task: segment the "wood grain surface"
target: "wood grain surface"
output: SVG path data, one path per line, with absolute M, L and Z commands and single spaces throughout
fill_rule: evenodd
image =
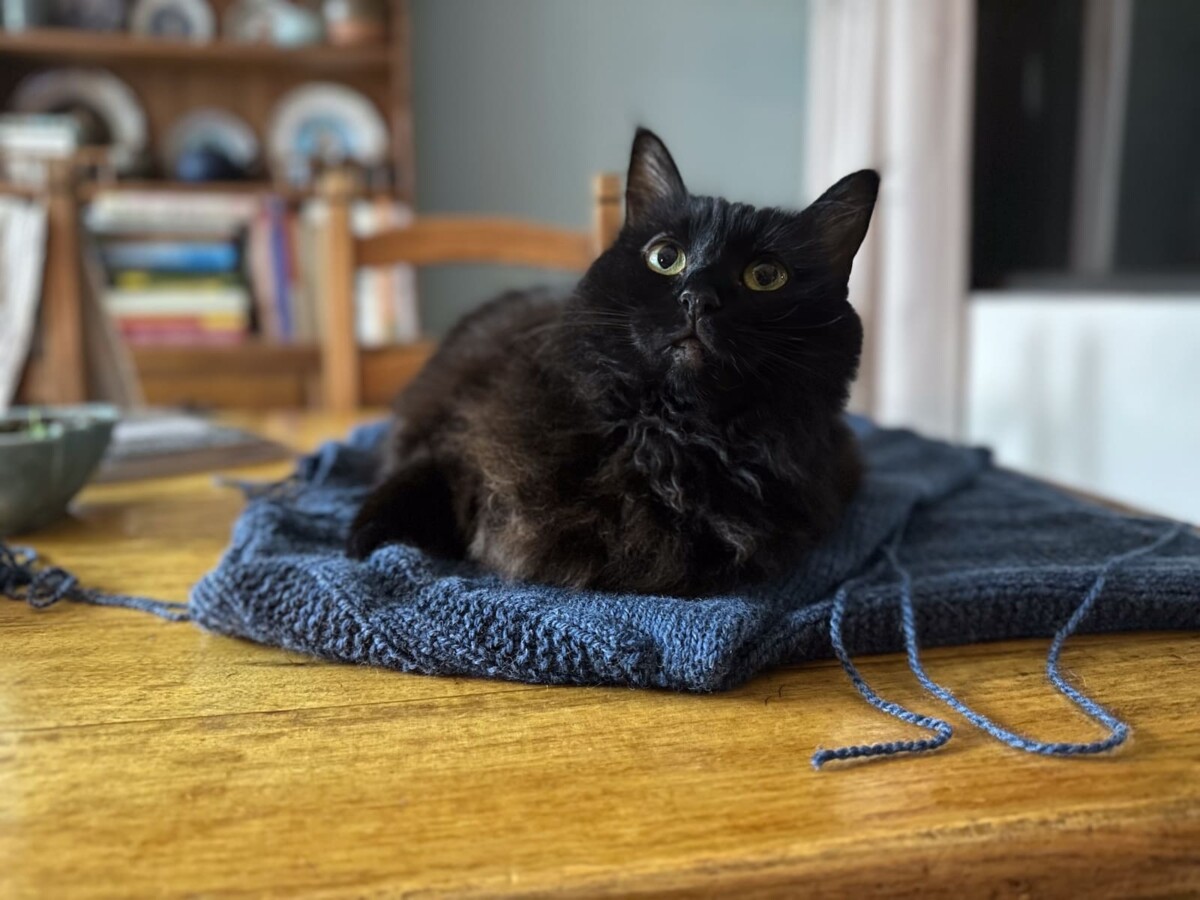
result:
M 1197 896 L 1200 888 L 1200 638 L 1184 633 L 1074 638 L 1064 657 L 1066 669 L 1136 727 L 1131 744 L 1109 758 L 1064 760 L 1036 758 L 1002 748 L 956 719 L 956 739 L 931 756 L 810 769 L 813 748 L 904 736 L 908 729 L 865 706 L 834 662 L 784 668 L 725 695 L 699 696 L 605 688 L 554 688 L 467 679 L 429 678 L 317 661 L 125 611 L 66 604 L 43 611 L 0 600 L 0 897 L 153 896 L 542 896 L 1065 897 Z M 27 540 L 95 586 L 177 600 L 221 552 L 241 498 L 203 475 L 88 489 L 71 519 Z M 1042 673 L 1045 641 L 1025 641 L 928 651 L 929 672 L 980 709 L 1043 738 L 1088 739 L 1097 730 L 1046 685 Z M 860 659 L 864 675 L 887 697 L 936 713 L 897 655 Z M 265 435 L 304 447 L 343 430 L 350 420 L 297 414 L 254 419 Z M 248 474 L 282 474 L 278 465 Z

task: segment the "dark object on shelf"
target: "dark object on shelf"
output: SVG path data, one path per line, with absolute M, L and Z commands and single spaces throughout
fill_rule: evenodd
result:
M 52 0 L 50 17 L 52 24 L 62 27 L 93 31 L 116 31 L 123 30 L 126 24 L 127 8 L 125 0 Z
M 259 142 L 252 127 L 241 118 L 225 110 L 214 108 L 201 108 L 192 111 L 175 122 L 166 136 L 162 154 L 165 170 L 179 172 L 184 154 L 203 149 L 219 153 L 232 169 L 231 180 L 239 180 L 254 170 L 260 155 Z M 181 180 L 214 180 L 210 178 L 195 179 L 180 173 Z
M 185 150 L 175 162 L 175 176 L 185 182 L 237 181 L 245 177 L 246 172 L 230 159 L 221 149 L 208 146 L 201 146 Z

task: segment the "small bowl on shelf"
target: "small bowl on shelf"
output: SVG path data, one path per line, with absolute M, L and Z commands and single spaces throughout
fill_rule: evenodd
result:
M 119 413 L 115 406 L 104 404 L 82 404 L 72 406 L 14 407 L 0 416 L 0 537 L 27 532 L 48 525 L 62 517 L 72 499 L 92 476 L 107 450 Z

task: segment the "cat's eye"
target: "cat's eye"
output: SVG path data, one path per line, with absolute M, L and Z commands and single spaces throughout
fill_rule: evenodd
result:
M 686 267 L 686 257 L 682 249 L 675 242 L 668 240 L 656 240 L 645 250 L 644 255 L 648 268 L 662 275 L 672 276 L 680 273 Z
M 788 280 L 787 270 L 780 264 L 770 261 L 759 261 L 750 264 L 743 273 L 743 282 L 750 289 L 756 291 L 775 291 L 782 287 Z

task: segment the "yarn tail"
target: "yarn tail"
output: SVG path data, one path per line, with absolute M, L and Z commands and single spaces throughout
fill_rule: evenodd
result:
M 877 709 L 902 721 L 930 731 L 935 736 L 918 740 L 893 741 L 866 745 L 855 745 L 832 749 L 819 748 L 812 756 L 811 763 L 818 770 L 828 761 L 931 751 L 949 742 L 953 732 L 952 726 L 944 720 L 916 713 L 897 703 L 885 700 L 870 687 L 854 664 L 844 645 L 841 626 L 847 599 L 847 588 L 842 586 L 835 596 L 830 622 L 830 638 L 835 654 L 855 687 L 868 703 Z
M 1113 570 L 1123 564 L 1161 549 L 1185 532 L 1187 525 L 1176 524 L 1150 543 L 1111 557 L 1104 562 L 1083 598 L 1067 621 L 1054 635 L 1047 656 L 1046 671 L 1049 681 L 1089 717 L 1107 729 L 1107 737 L 1091 742 L 1049 742 L 1032 739 L 1005 728 L 986 716 L 974 710 L 929 676 L 920 661 L 913 603 L 911 575 L 899 560 L 898 552 L 903 530 L 883 549 L 887 562 L 898 577 L 902 628 L 909 667 L 924 689 L 992 737 L 1015 749 L 1047 756 L 1091 755 L 1113 750 L 1127 740 L 1130 730 L 1128 725 L 1067 681 L 1059 665 L 1064 644 L 1084 621 L 1100 597 Z M 851 746 L 831 750 L 819 749 L 812 757 L 812 765 L 818 769 L 829 760 L 926 752 L 945 744 L 951 737 L 951 727 L 940 719 L 914 713 L 899 705 L 884 700 L 868 686 L 846 652 L 841 635 L 841 622 L 846 603 L 846 594 L 843 588 L 835 598 L 830 621 L 830 639 L 837 657 L 856 688 L 874 707 L 899 719 L 937 732 L 938 738 Z
M 44 609 L 64 599 L 99 606 L 127 608 L 149 613 L 170 621 L 188 621 L 190 617 L 187 604 L 128 595 L 110 594 L 82 587 L 74 575 L 62 568 L 41 563 L 36 552 L 30 548 L 12 547 L 0 540 L 0 596 L 27 603 L 37 609 Z

